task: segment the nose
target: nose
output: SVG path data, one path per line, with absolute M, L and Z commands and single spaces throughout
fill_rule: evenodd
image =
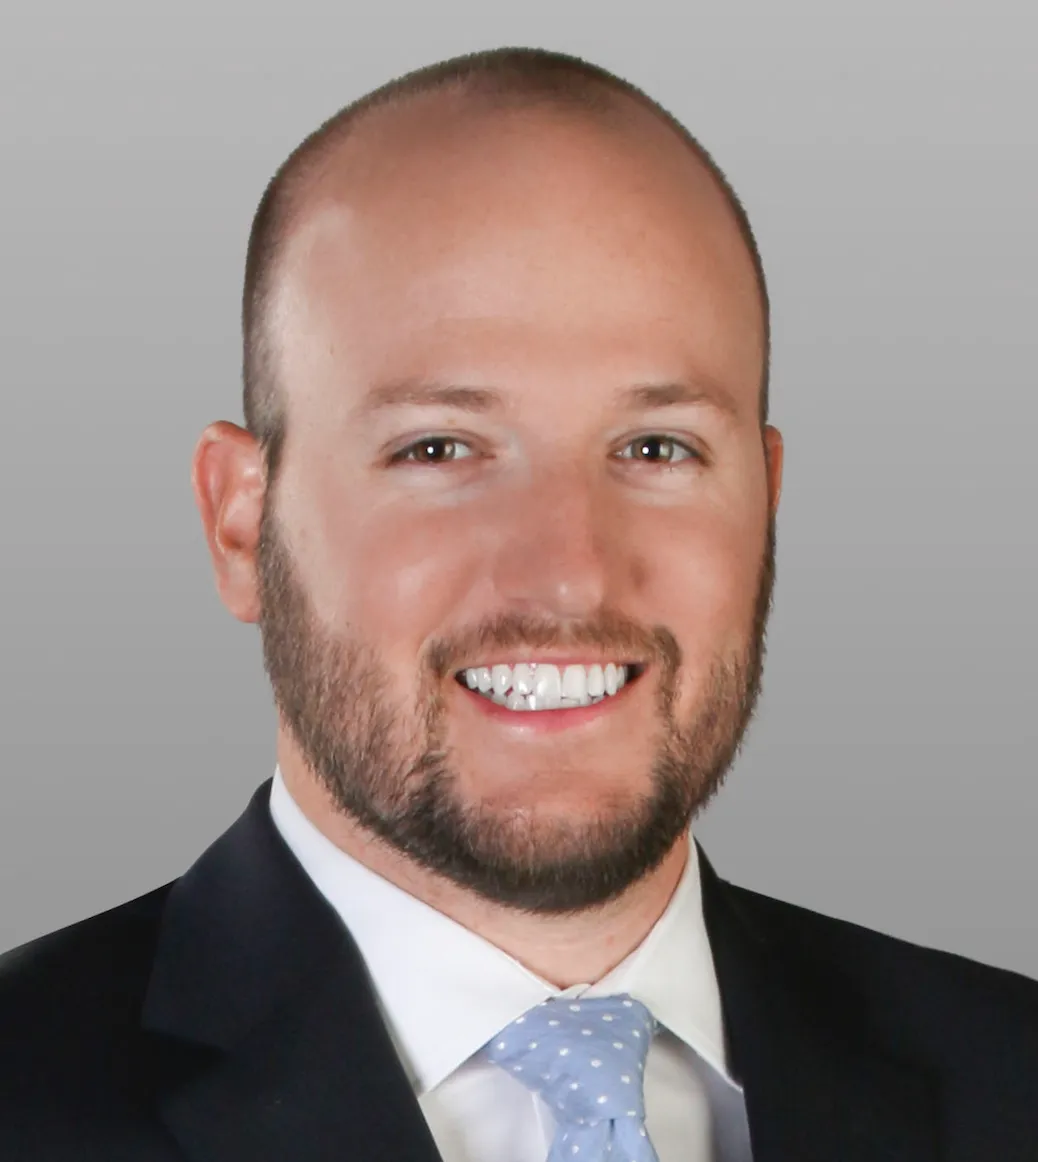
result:
M 533 479 L 509 496 L 506 513 L 499 513 L 498 549 L 494 563 L 494 587 L 510 609 L 557 619 L 589 617 L 602 608 L 607 598 L 609 581 L 608 514 L 601 485 L 576 469 L 535 472 Z

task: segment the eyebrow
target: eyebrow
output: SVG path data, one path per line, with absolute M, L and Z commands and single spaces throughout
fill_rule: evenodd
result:
M 378 412 L 404 406 L 442 407 L 483 414 L 503 411 L 507 403 L 506 396 L 491 388 L 438 383 L 419 380 L 405 380 L 376 386 L 369 391 L 356 410 L 356 415 L 366 417 Z M 730 393 L 716 384 L 703 382 L 668 382 L 656 384 L 641 384 L 615 391 L 610 401 L 615 409 L 623 411 L 646 410 L 676 406 L 707 405 L 731 418 L 737 417 L 739 409 Z

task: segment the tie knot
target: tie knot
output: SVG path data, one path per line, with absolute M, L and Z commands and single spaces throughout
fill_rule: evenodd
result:
M 644 1119 L 643 1072 L 647 1052 L 657 1024 L 645 1005 L 627 996 L 586 999 L 551 998 L 527 1012 L 502 1030 L 487 1046 L 488 1058 L 543 1097 L 553 1111 L 557 1121 L 580 1126 L 593 1126 L 602 1121 L 626 1118 Z

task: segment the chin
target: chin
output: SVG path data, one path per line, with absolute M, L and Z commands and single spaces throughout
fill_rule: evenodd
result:
M 510 813 L 529 818 L 535 825 L 539 822 L 570 822 L 575 824 L 631 817 L 651 791 L 649 775 L 637 780 L 627 776 L 612 778 L 593 771 L 562 771 L 545 769 L 537 772 L 526 771 L 499 775 L 492 780 L 482 779 L 471 785 L 471 791 L 465 796 L 467 809 L 492 813 L 500 818 Z

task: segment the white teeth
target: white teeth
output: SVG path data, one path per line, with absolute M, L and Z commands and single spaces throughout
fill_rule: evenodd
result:
M 561 682 L 561 696 L 564 701 L 577 705 L 587 704 L 589 697 L 587 690 L 587 675 L 584 667 L 579 665 L 567 665 L 564 671 Z
M 537 708 L 558 708 L 561 704 L 561 680 L 558 667 L 553 664 L 543 664 L 538 666 L 534 676 L 532 698 L 536 698 Z
M 498 704 L 520 711 L 579 707 L 597 703 L 605 697 L 614 695 L 627 683 L 629 667 L 612 663 L 603 666 L 597 663 L 586 667 L 578 664 L 566 665 L 562 671 L 555 664 L 530 662 L 509 666 L 503 664 L 465 668 L 462 681 L 470 690 L 477 691 Z

